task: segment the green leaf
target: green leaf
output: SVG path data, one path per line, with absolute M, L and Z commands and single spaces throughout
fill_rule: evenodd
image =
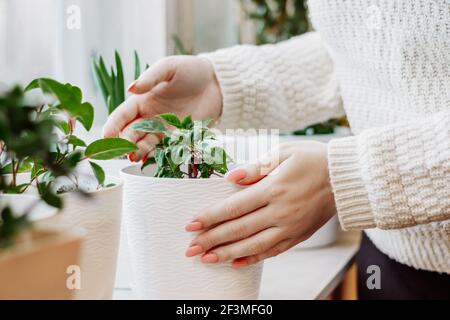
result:
M 181 125 L 182 128 L 185 129 L 192 129 L 194 122 L 193 124 L 192 116 L 190 115 L 186 117 L 185 117 L 182 122 Z
M 113 89 L 112 81 L 111 77 L 108 72 L 104 61 L 103 57 L 100 56 L 99 61 L 100 74 L 104 83 L 109 96 L 112 95 Z
M 70 125 L 65 121 L 58 121 L 57 123 L 56 121 L 56 125 L 65 135 L 66 133 L 66 135 L 70 133 Z
M 137 52 L 135 49 L 134 54 L 134 70 L 135 68 L 134 75 L 134 79 L 136 80 L 140 77 L 141 73 L 141 66 L 139 57 Z
M 109 114 L 110 114 L 115 110 L 114 105 L 114 104 L 112 96 L 108 96 L 107 101 L 107 105 Z
M 178 117 L 174 114 L 170 113 L 165 113 L 167 114 L 163 114 L 159 115 L 159 118 L 163 119 L 167 124 L 173 126 L 177 128 L 181 128 L 182 126 L 181 122 Z
M 156 164 L 156 160 L 155 157 L 150 157 L 142 164 L 141 169 L 142 170 L 143 170 L 150 165 Z
M 156 119 L 147 119 L 139 122 L 131 126 L 132 130 L 148 133 L 162 133 L 166 134 L 167 130 L 165 126 L 160 120 Z
M 33 164 L 31 160 L 27 159 L 20 164 L 19 169 L 17 173 L 21 173 L 30 172 L 33 166 Z M 11 174 L 12 172 L 12 167 L 11 163 L 10 163 L 5 166 L 1 169 L 2 174 Z
M 116 82 L 115 86 L 116 85 L 115 89 L 117 92 L 117 98 L 116 105 L 113 107 L 117 108 L 120 104 L 124 102 L 125 98 L 125 90 L 124 75 L 122 63 L 119 53 L 115 50 L 115 58 L 117 75 Z
M 94 80 L 96 85 L 99 89 L 102 95 L 103 99 L 106 105 L 109 95 L 105 81 L 99 66 L 97 63 L 95 57 L 92 62 L 92 71 Z
M 54 194 L 49 185 L 44 183 L 40 183 L 38 187 L 42 200 L 43 200 L 49 205 L 56 208 L 61 209 L 63 205 L 61 198 L 58 195 Z
M 33 165 L 33 167 L 31 171 L 31 178 L 33 179 L 41 174 L 45 171 L 41 162 L 39 161 L 35 161 Z
M 137 146 L 129 141 L 124 139 L 118 138 L 107 138 L 105 139 L 98 140 L 92 143 L 86 148 L 85 152 L 85 156 L 91 159 L 98 160 L 108 160 L 113 159 L 138 150 Z
M 92 105 L 88 102 L 84 102 L 86 103 L 83 103 L 75 116 L 83 125 L 88 132 L 92 127 L 94 118 L 94 109 Z
M 99 186 L 103 186 L 105 181 L 105 173 L 103 169 L 97 164 L 93 162 L 89 161 L 90 164 L 96 178 L 98 182 Z
M 68 112 L 72 117 L 76 117 L 88 131 L 91 129 L 93 121 L 94 113 L 91 103 L 82 103 L 82 97 L 81 90 L 77 87 L 68 84 L 64 85 L 52 79 L 45 78 L 41 78 L 32 81 L 25 90 L 27 91 L 39 88 L 44 92 L 49 92 L 54 94 L 60 102 L 59 108 Z
M 69 137 L 68 143 L 69 144 L 75 147 L 86 147 L 86 143 L 84 141 L 77 137 L 73 135 Z

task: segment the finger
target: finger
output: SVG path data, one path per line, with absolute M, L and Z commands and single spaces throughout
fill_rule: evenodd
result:
M 236 184 L 245 185 L 253 184 L 261 180 L 275 170 L 284 159 L 280 153 L 280 149 L 269 153 L 261 157 L 254 163 L 248 164 L 237 168 L 229 172 L 225 177 L 229 181 Z
M 195 255 L 197 255 L 207 251 L 212 248 L 227 243 L 238 241 L 257 233 L 271 226 L 270 215 L 271 217 L 271 209 L 265 207 L 238 219 L 227 222 L 204 232 L 197 236 L 191 243 L 190 247 L 187 252 L 188 256 L 194 256 L 188 254 L 188 252 L 192 251 L 192 247 L 198 248 Z M 200 252 L 199 248 L 203 249 Z
M 136 143 L 142 139 L 146 136 L 146 132 L 137 131 L 132 128 L 133 125 L 143 120 L 141 119 L 136 119 L 126 126 L 119 135 L 122 138 L 130 141 L 134 143 Z
M 147 134 L 147 135 L 137 142 L 136 144 L 138 148 L 138 151 L 133 152 L 130 157 L 134 160 L 132 161 L 138 162 L 142 160 L 148 156 L 154 148 L 156 144 L 158 144 L 160 140 L 158 139 L 160 138 L 155 135 L 151 134 Z
M 117 137 L 125 128 L 125 127 L 138 118 L 145 117 L 149 117 L 153 116 L 150 108 L 146 108 L 145 115 L 141 110 L 142 100 L 146 98 L 142 96 L 132 96 L 124 102 L 117 108 L 114 111 L 109 117 L 103 129 L 103 136 L 106 138 L 113 137 Z
M 158 85 L 164 82 L 169 82 L 174 77 L 176 69 L 175 59 L 173 57 L 169 57 L 161 60 L 152 66 L 147 70 L 136 80 L 129 85 L 128 91 L 136 94 L 140 94 L 145 93 L 150 91 Z
M 238 192 L 226 199 L 206 209 L 194 218 L 192 222 L 186 226 L 186 231 L 198 231 L 206 229 L 216 224 L 230 220 L 236 219 L 246 214 L 254 211 L 268 204 L 269 200 L 269 196 L 266 190 L 267 188 L 265 184 L 258 184 Z
M 271 228 L 263 231 L 243 240 L 211 250 L 201 257 L 201 262 L 206 263 L 215 263 L 233 260 L 244 257 L 262 254 L 263 253 L 271 248 L 277 243 L 281 241 L 281 234 L 278 228 Z
M 276 245 L 267 251 L 261 254 L 246 257 L 237 259 L 233 262 L 232 266 L 235 268 L 240 268 L 252 265 L 264 260 L 275 257 L 284 252 L 285 252 L 300 242 L 301 241 L 296 241 L 292 239 L 287 239 L 280 242 Z

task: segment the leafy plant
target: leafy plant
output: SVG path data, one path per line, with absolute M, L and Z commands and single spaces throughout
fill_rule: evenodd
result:
M 193 55 L 193 52 L 187 49 L 185 45 L 181 39 L 178 35 L 175 34 L 171 36 L 175 46 L 175 53 L 181 55 Z
M 258 45 L 270 43 L 274 43 L 288 39 L 294 36 L 302 34 L 310 30 L 310 24 L 308 19 L 307 0 L 241 0 L 242 7 L 248 18 L 254 21 L 256 25 L 256 42 Z
M 17 185 L 17 174 L 33 169 L 33 163 L 38 163 L 55 177 L 69 174 L 74 169 L 70 158 L 58 162 L 54 160 L 55 154 L 51 151 L 51 147 L 56 141 L 56 137 L 51 130 L 57 125 L 49 114 L 42 114 L 37 118 L 37 114 L 42 112 L 42 106 L 33 101 L 26 101 L 23 88 L 17 86 L 4 94 L 0 94 L 0 139 L 1 143 L 0 152 L 0 193 L 22 193 L 29 187 L 29 183 Z M 32 206 L 23 214 L 19 216 L 15 214 L 9 206 L 2 206 L 0 214 L 0 249 L 12 245 L 17 235 L 31 226 L 28 216 Z M 62 201 L 47 182 L 41 181 L 36 184 L 40 191 L 41 199 L 50 205 L 60 209 Z
M 103 98 L 109 114 L 110 114 L 121 104 L 125 101 L 126 97 L 125 77 L 124 74 L 122 60 L 118 52 L 115 50 L 115 64 L 108 69 L 106 66 L 104 59 L 101 55 L 93 60 L 92 65 L 93 74 L 95 82 Z M 134 51 L 134 79 L 137 79 L 141 74 L 141 64 L 140 59 L 136 51 Z M 150 68 L 149 67 L 148 63 L 145 68 L 146 69 Z
M 132 129 L 142 132 L 160 135 L 162 138 L 160 143 L 156 145 L 148 152 L 154 152 L 154 156 L 146 160 L 142 166 L 142 169 L 151 164 L 156 164 L 156 170 L 154 176 L 162 178 L 208 178 L 214 175 L 220 176 L 228 171 L 227 164 L 230 160 L 225 151 L 218 143 L 215 133 L 208 126 L 211 121 L 193 121 L 191 116 L 188 116 L 182 120 L 173 114 L 163 114 L 156 118 L 143 120 L 133 125 Z M 173 132 L 169 130 L 169 126 L 174 128 Z
M 41 129 L 43 136 L 38 140 L 31 140 L 21 133 L 8 137 L 20 126 L 17 122 L 26 117 L 15 115 L 3 128 L 4 135 L 0 139 L 6 142 L 3 152 L 7 155 L 1 165 L 2 173 L 12 173 L 10 185 L 2 191 L 10 193 L 23 193 L 32 185 L 36 185 L 39 192 L 46 202 L 53 205 L 57 203 L 49 189 L 54 187 L 54 183 L 58 177 L 63 176 L 69 178 L 73 185 L 69 187 L 65 186 L 59 189 L 57 193 L 79 190 L 78 175 L 71 172 L 82 162 L 88 160 L 98 183 L 98 188 L 105 187 L 105 174 L 101 166 L 91 160 L 108 160 L 137 150 L 137 146 L 126 140 L 118 138 L 100 139 L 88 145 L 81 139 L 74 134 L 76 123 L 80 122 L 88 131 L 92 126 L 94 114 L 92 105 L 87 102 L 83 102 L 81 90 L 77 87 L 67 84 L 62 84 L 52 79 L 42 78 L 33 81 L 26 87 L 25 92 L 38 89 L 53 101 L 44 103 L 28 112 L 35 123 L 42 123 L 40 127 L 46 124 L 45 128 Z M 26 171 L 30 172 L 30 180 L 18 186 L 16 177 L 18 173 Z M 29 153 L 34 150 L 45 153 L 45 158 Z M 25 148 L 17 149 L 15 143 L 22 145 L 27 144 Z M 51 134 L 52 139 L 48 138 L 45 134 Z

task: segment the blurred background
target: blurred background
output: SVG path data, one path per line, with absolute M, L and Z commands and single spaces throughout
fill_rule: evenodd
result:
M 82 89 L 86 100 L 91 101 L 96 109 L 95 126 L 101 126 L 107 118 L 107 111 L 94 83 L 91 68 L 92 59 L 99 54 L 103 55 L 107 65 L 112 65 L 115 49 L 122 55 L 126 82 L 131 82 L 133 75 L 133 55 L 135 50 L 139 53 L 142 63 L 151 64 L 162 57 L 177 53 L 195 54 L 243 43 L 259 44 L 279 41 L 309 30 L 304 0 L 118 0 L 0 0 L 0 81 L 7 84 L 18 83 L 25 85 L 31 80 L 37 77 L 51 77 L 61 81 L 73 83 Z

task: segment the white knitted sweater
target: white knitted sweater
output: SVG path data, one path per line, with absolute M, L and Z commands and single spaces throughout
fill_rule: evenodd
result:
M 224 105 L 221 126 L 227 128 L 277 128 L 283 130 L 296 129 L 334 117 L 347 115 L 355 136 L 332 141 L 329 146 L 329 169 L 341 225 L 345 229 L 364 229 L 377 247 L 395 260 L 416 268 L 450 274 L 450 0 L 311 0 L 309 5 L 314 26 L 318 30 L 283 43 L 259 47 L 244 45 L 204 55 L 213 62 L 223 93 Z

